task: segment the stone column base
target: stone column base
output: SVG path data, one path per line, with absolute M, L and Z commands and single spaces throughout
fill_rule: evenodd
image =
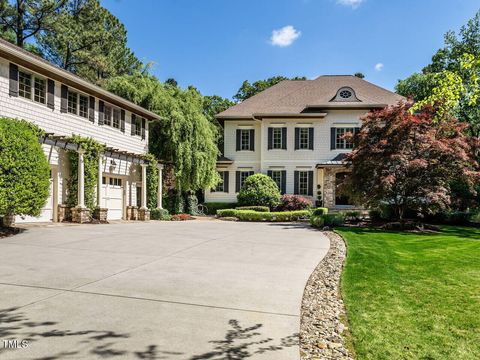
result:
M 144 209 L 140 208 L 138 211 L 139 216 L 139 220 L 142 221 L 149 221 L 150 219 L 150 210 L 146 209 Z
M 90 222 L 90 210 L 87 208 L 83 208 L 75 207 L 71 209 L 72 215 L 72 222 L 77 223 L 85 223 Z
M 68 206 L 63 204 L 59 204 L 58 206 L 57 219 L 58 222 L 71 221 L 72 221 L 72 218 L 71 207 Z
M 107 221 L 108 212 L 108 208 L 96 208 L 93 213 L 93 218 L 100 221 L 101 222 L 106 223 Z
M 138 220 L 138 207 L 136 206 L 127 206 L 126 211 L 126 220 Z

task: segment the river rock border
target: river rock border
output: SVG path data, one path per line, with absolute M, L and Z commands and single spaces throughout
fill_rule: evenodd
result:
M 335 360 L 339 359 L 346 360 L 353 360 L 353 357 L 346 348 L 343 333 L 348 330 L 344 322 L 346 318 L 344 305 L 340 293 L 340 279 L 346 254 L 346 248 L 343 238 L 334 232 L 323 232 L 330 240 L 330 250 L 311 275 L 306 285 L 303 297 L 301 311 L 300 350 L 301 360 L 317 360 L 324 359 Z

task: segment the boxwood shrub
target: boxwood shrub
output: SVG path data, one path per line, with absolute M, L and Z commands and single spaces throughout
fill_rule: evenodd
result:
M 250 210 L 260 212 L 270 212 L 270 211 L 269 207 L 265 206 L 244 206 L 242 207 L 236 207 L 236 210 Z
M 207 202 L 202 205 L 205 205 L 207 209 L 207 215 L 215 215 L 217 214 L 217 210 L 226 209 L 233 209 L 236 207 L 237 203 L 233 203 L 213 202 Z
M 219 210 L 217 213 L 219 217 L 235 217 L 242 221 L 261 222 L 261 221 L 278 222 L 298 221 L 299 220 L 308 219 L 310 215 L 310 211 L 306 210 L 299 211 L 279 212 L 261 212 L 249 210 L 226 209 L 224 210 Z
M 328 208 L 317 208 L 313 210 L 312 215 L 315 216 L 328 214 Z
M 314 227 L 319 228 L 323 228 L 324 226 L 324 219 L 322 215 L 312 215 L 310 219 L 310 224 Z
M 345 221 L 345 214 L 343 213 L 331 213 L 333 214 L 329 214 L 317 215 L 313 214 L 310 218 L 310 223 L 313 227 L 322 228 L 325 226 L 333 227 L 340 226 L 344 225 Z
M 171 215 L 170 215 L 168 210 L 164 209 L 152 209 L 150 215 L 151 220 L 160 220 L 167 221 L 171 220 Z

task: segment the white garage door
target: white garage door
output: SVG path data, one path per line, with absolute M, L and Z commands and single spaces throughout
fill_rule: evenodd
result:
M 107 208 L 108 210 L 107 220 L 117 220 L 122 219 L 123 213 L 123 181 L 121 178 L 111 177 L 103 177 L 102 180 L 103 186 L 102 207 Z
M 18 223 L 46 222 L 52 222 L 54 214 L 54 192 L 52 174 L 52 170 L 50 173 L 50 181 L 49 196 L 45 205 L 42 209 L 40 216 L 37 217 L 27 216 L 23 218 L 19 216 L 16 216 L 15 222 Z

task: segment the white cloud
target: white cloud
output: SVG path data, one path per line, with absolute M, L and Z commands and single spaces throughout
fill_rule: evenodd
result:
M 293 26 L 289 25 L 277 30 L 273 30 L 270 40 L 271 44 L 275 46 L 284 47 L 290 46 L 296 39 L 300 37 L 301 32 L 296 29 Z
M 375 70 L 378 71 L 382 71 L 384 67 L 384 64 L 382 63 L 377 63 L 375 66 Z
M 337 0 L 337 4 L 344 5 L 344 6 L 348 6 L 354 9 L 358 8 L 364 1 L 365 0 Z

